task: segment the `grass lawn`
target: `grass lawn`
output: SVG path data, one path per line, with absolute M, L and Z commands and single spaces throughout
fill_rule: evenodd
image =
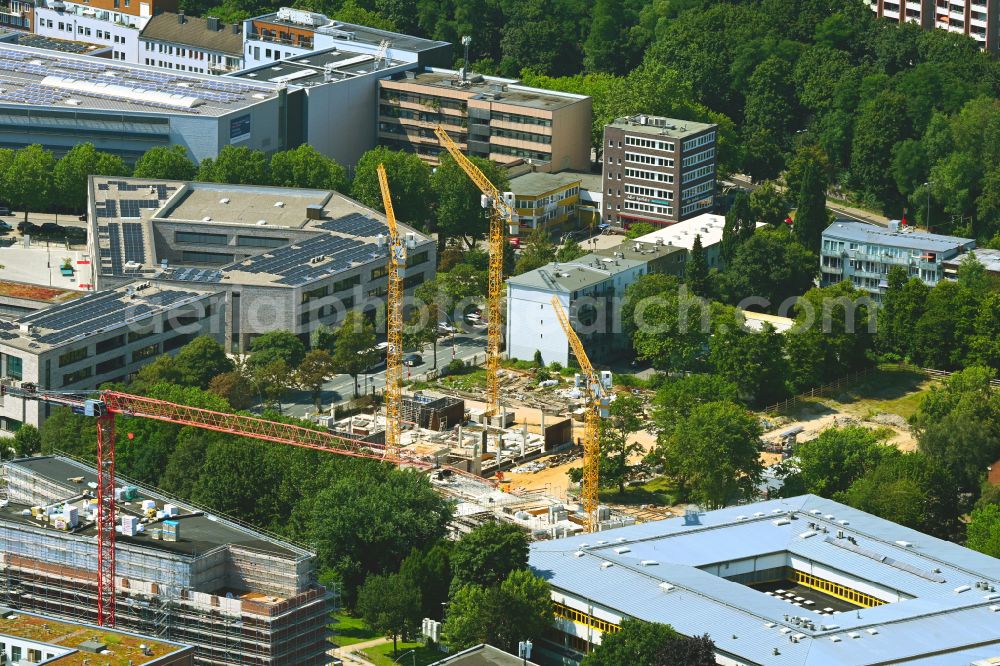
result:
M 397 662 L 393 661 L 393 646 L 391 642 L 386 644 L 367 649 L 362 652 L 368 659 L 378 666 L 389 666 L 396 662 L 401 666 L 426 666 L 442 659 L 447 655 L 435 647 L 428 647 L 420 643 L 402 642 L 401 640 L 398 644 Z M 415 651 L 406 655 L 410 650 Z
M 370 631 L 360 618 L 354 617 L 344 612 L 331 614 L 334 621 L 331 625 L 334 635 L 331 641 L 338 646 L 344 647 L 382 637 L 380 633 Z
M 627 505 L 637 505 L 648 504 L 658 506 L 671 506 L 677 503 L 675 490 L 670 484 L 666 477 L 658 477 L 642 485 L 626 486 L 625 494 L 620 494 L 617 489 L 610 489 L 600 492 L 600 501 L 616 504 Z
M 440 383 L 458 390 L 471 391 L 484 390 L 486 385 L 486 372 L 484 368 L 476 368 L 475 370 L 462 374 L 445 376 L 439 380 Z
M 919 373 L 905 370 L 884 369 L 877 371 L 862 382 L 824 400 L 832 406 L 864 417 L 880 413 L 889 413 L 908 418 L 915 413 L 921 400 L 935 381 Z

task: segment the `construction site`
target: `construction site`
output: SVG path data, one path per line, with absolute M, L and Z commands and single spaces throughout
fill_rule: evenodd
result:
M 117 530 L 117 566 L 115 580 L 118 628 L 196 646 L 195 663 L 264 666 L 326 664 L 328 592 L 316 583 L 314 557 L 308 550 L 127 482 L 114 489 L 120 521 Z M 98 619 L 98 554 L 95 492 L 97 479 L 93 468 L 65 457 L 48 456 L 7 461 L 2 469 L 8 495 L 0 505 L 0 603 L 8 607 L 91 623 Z

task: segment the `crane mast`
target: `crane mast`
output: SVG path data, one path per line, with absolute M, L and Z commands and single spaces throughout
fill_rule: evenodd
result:
M 585 428 L 583 442 L 583 470 L 581 495 L 583 508 L 589 519 L 589 531 L 594 532 L 598 530 L 600 440 L 601 419 L 607 417 L 610 399 L 608 393 L 608 389 L 591 363 L 579 338 L 573 328 L 567 314 L 557 296 L 553 296 L 551 303 L 561 326 L 580 367 L 589 405 L 585 412 Z
M 504 202 L 502 195 L 483 172 L 465 156 L 440 124 L 435 129 L 436 136 L 459 166 L 482 193 L 482 206 L 490 211 L 489 234 L 489 258 L 487 304 L 488 319 L 486 373 L 486 415 L 492 416 L 500 413 L 499 367 L 502 331 L 503 263 L 505 224 L 513 224 L 516 218 L 516 212 Z
M 385 401 L 386 429 L 385 433 L 386 443 L 385 456 L 390 459 L 398 459 L 400 455 L 402 386 L 403 280 L 406 258 L 406 248 L 399 235 L 391 199 L 391 195 L 386 172 L 383 164 L 378 164 L 377 171 L 379 183 L 389 230 L 389 260 L 388 265 L 386 378 Z

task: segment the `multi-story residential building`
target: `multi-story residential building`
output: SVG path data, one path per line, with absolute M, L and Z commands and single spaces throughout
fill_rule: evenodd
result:
M 421 38 L 333 20 L 322 14 L 285 7 L 273 12 L 244 21 L 244 59 L 247 67 L 253 67 L 318 51 L 334 48 L 359 55 L 387 57 L 393 60 L 427 66 L 448 66 L 452 60 L 451 43 Z
M 153 67 L 117 63 L 109 60 L 0 43 L 0 60 L 4 65 L 3 91 L 0 95 L 0 146 L 15 148 L 37 143 L 60 155 L 84 140 L 93 143 L 97 149 L 117 154 L 130 163 L 153 146 L 182 145 L 194 161 L 216 156 L 223 146 L 234 144 L 271 152 L 300 144 L 301 123 L 290 106 L 289 91 L 276 82 L 246 80 L 242 81 L 186 72 L 167 72 Z
M 576 226 L 578 221 L 577 211 L 581 195 L 581 179 L 579 174 L 568 172 L 556 174 L 541 172 L 533 172 L 510 179 L 510 191 L 504 194 L 508 204 L 513 206 L 518 216 L 518 233 L 512 236 L 526 236 L 536 229 L 541 228 L 548 232 L 567 229 Z
M 644 115 L 637 115 L 618 119 L 605 127 L 603 140 L 604 222 L 626 226 L 639 221 L 662 225 L 672 224 L 710 210 L 713 204 L 716 186 L 716 125 Z
M 324 587 L 316 583 L 316 556 L 308 549 L 248 527 L 203 507 L 196 508 L 118 476 L 118 480 L 132 487 L 116 501 L 116 514 L 121 518 L 116 543 L 115 591 L 117 628 L 175 641 L 194 647 L 193 663 L 199 666 L 320 666 L 332 662 L 327 653 L 328 595 Z M 2 468 L 8 499 L 0 504 L 0 603 L 70 621 L 94 623 L 97 613 L 97 547 L 96 505 L 91 503 L 96 477 L 94 468 L 64 457 L 48 456 L 9 460 Z M 116 654 L 75 660 L 74 664 L 128 664 L 128 660 Z
M 551 303 L 552 297 L 558 297 L 592 360 L 599 361 L 611 358 L 631 347 L 626 335 L 621 335 L 620 302 L 626 288 L 649 270 L 645 259 L 629 259 L 624 257 L 589 254 L 570 262 L 553 262 L 541 268 L 509 278 L 507 282 L 506 315 L 506 348 L 511 359 L 531 360 L 539 350 L 545 364 L 556 362 L 567 366 L 570 356 L 569 345 Z
M 388 229 L 385 216 L 336 192 L 305 189 L 98 177 L 91 177 L 88 240 L 94 261 L 92 282 L 101 290 L 145 279 L 164 289 L 194 289 L 213 292 L 226 298 L 225 347 L 234 352 L 244 352 L 254 337 L 275 330 L 290 330 L 306 341 L 318 325 L 336 326 L 349 310 L 357 310 L 374 319 L 384 309 L 387 286 Z M 436 269 L 436 241 L 403 225 L 399 227 L 408 249 L 404 287 L 409 293 L 425 280 L 433 279 Z
M 465 153 L 504 164 L 530 161 L 538 171 L 589 170 L 592 111 L 591 97 L 526 87 L 514 80 L 436 69 L 427 69 L 422 71 L 411 71 L 380 81 L 379 142 L 383 145 L 416 153 L 429 163 L 436 164 L 442 148 L 434 134 L 435 126 L 442 125 Z
M 243 63 L 242 55 L 243 51 L 242 23 L 224 24 L 216 18 L 187 17 L 183 12 L 177 13 L 164 12 L 149 19 L 139 35 L 139 60 L 141 64 L 182 71 L 206 74 L 222 74 L 242 69 Z
M 917 24 L 926 29 L 940 29 L 966 35 L 976 40 L 982 48 L 996 53 L 1000 48 L 1000 1 L 996 0 L 867 0 L 868 7 L 880 17 L 901 23 L 908 22 Z
M 722 268 L 721 243 L 725 222 L 725 216 L 708 213 L 704 213 L 692 218 L 636 238 L 633 242 L 643 246 L 657 245 L 667 247 L 680 247 L 690 254 L 696 238 L 700 238 L 708 268 Z M 766 223 L 758 223 L 757 228 L 763 227 Z
M 171 354 L 198 335 L 212 335 L 221 342 L 224 328 L 225 296 L 206 290 L 191 289 L 191 285 L 169 287 L 138 283 L 75 298 L 11 321 L 0 321 L 0 379 L 13 383 L 30 383 L 42 388 L 56 390 L 92 390 L 107 382 L 128 380 L 142 367 L 164 354 Z M 14 432 L 24 423 L 39 426 L 49 414 L 50 408 L 46 404 L 9 395 L 0 399 L 0 431 Z
M 895 220 L 886 228 L 858 222 L 839 220 L 827 227 L 822 234 L 820 265 L 820 279 L 822 287 L 848 280 L 856 287 L 869 293 L 878 302 L 887 287 L 887 275 L 892 267 L 899 266 L 905 269 L 909 276 L 918 278 L 929 286 L 933 286 L 945 277 L 944 266 L 946 261 L 975 248 L 975 240 L 916 231 L 902 226 Z
M 34 0 L 0 0 L 0 28 L 7 28 L 22 31 L 29 31 L 33 30 L 34 24 L 34 16 L 35 4 Z
M 36 5 L 34 31 L 40 35 L 62 39 L 68 39 L 112 47 L 112 59 L 132 63 L 140 63 L 138 34 L 149 19 L 164 11 L 177 12 L 178 0 L 85 0 L 78 2 L 59 0 L 37 0 Z

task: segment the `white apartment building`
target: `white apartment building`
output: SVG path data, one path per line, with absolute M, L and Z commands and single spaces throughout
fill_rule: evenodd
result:
M 139 62 L 139 33 L 149 19 L 163 11 L 176 10 L 177 0 L 85 0 L 79 3 L 60 0 L 38 0 L 35 9 L 34 32 L 43 36 L 89 43 L 112 48 L 112 59 L 133 63 Z
M 925 29 L 940 29 L 969 36 L 976 40 L 982 48 L 996 53 L 1000 48 L 1000 0 L 866 0 L 869 7 L 880 17 L 895 21 L 916 23 Z
M 139 64 L 203 74 L 223 74 L 241 69 L 243 65 L 242 50 L 242 23 L 224 24 L 216 18 L 187 17 L 183 12 L 177 13 L 164 12 L 150 19 L 139 34 Z

